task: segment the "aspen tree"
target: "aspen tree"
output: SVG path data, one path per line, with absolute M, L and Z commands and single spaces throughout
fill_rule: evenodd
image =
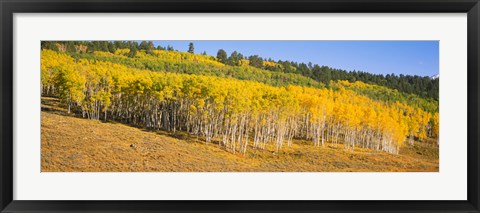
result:
M 391 153 L 397 153 L 408 137 L 424 139 L 430 134 L 438 138 L 438 113 L 433 115 L 419 107 L 412 106 L 404 103 L 376 100 L 360 94 L 340 84 L 332 84 L 332 88 L 314 88 L 290 85 L 286 86 L 274 86 L 258 82 L 211 76 L 184 74 L 133 68 L 119 63 L 84 59 L 76 60 L 65 54 L 43 49 L 42 54 L 42 94 L 58 96 L 72 112 L 80 114 L 89 119 L 101 120 L 112 120 L 149 129 L 159 129 L 172 132 L 184 131 L 202 138 L 208 143 L 215 141 L 224 146 L 233 153 L 246 153 L 249 148 L 264 149 L 271 147 L 277 152 L 285 146 L 291 146 L 294 138 L 311 141 L 312 146 L 323 146 L 326 142 L 343 144 L 345 148 L 352 150 L 358 147 L 380 150 Z M 173 61 L 182 61 L 194 54 L 180 54 L 169 51 L 154 51 L 158 54 L 163 55 Z M 136 59 L 153 56 L 138 51 Z M 117 49 L 116 53 L 123 54 L 121 49 Z M 103 54 L 113 54 L 98 52 L 99 58 Z

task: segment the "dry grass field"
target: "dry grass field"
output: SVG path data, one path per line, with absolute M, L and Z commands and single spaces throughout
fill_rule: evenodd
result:
M 41 131 L 42 172 L 235 172 L 381 172 L 439 172 L 438 147 L 429 144 L 418 143 L 414 146 L 408 145 L 402 148 L 399 155 L 383 152 L 357 148 L 353 152 L 344 149 L 342 145 L 337 145 L 328 143 L 323 147 L 314 147 L 306 141 L 295 141 L 293 147 L 286 147 L 276 154 L 273 149 L 265 150 L 256 150 L 252 148 L 245 154 L 232 154 L 216 143 L 206 143 L 200 138 L 183 133 L 178 133 L 174 135 L 160 131 L 150 131 L 117 123 L 104 122 L 84 119 L 66 115 L 65 110 L 52 98 L 42 98 Z

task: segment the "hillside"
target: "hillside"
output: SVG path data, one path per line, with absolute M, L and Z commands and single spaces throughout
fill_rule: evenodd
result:
M 330 172 L 371 171 L 429 171 L 434 172 L 438 171 L 438 148 L 430 144 L 418 143 L 414 146 L 407 146 L 397 155 L 379 151 L 357 148 L 353 151 L 345 150 L 341 144 L 333 144 L 329 143 L 324 147 L 313 148 L 307 141 L 296 141 L 293 145 L 276 154 L 270 146 L 267 150 L 251 149 L 245 154 L 233 154 L 227 151 L 224 147 L 214 143 L 206 143 L 191 135 L 181 132 L 174 135 L 163 131 L 150 131 L 112 122 L 104 122 L 73 117 L 66 115 L 66 109 L 58 106 L 58 100 L 51 98 L 42 98 L 42 162 L 41 166 L 43 172 L 77 171 L 88 172 L 153 172 L 168 171 L 183 172 L 192 171 L 227 172 L 236 171 L 249 172 L 258 171 L 301 172 L 326 171 Z
M 243 65 L 235 66 L 226 65 L 221 63 L 215 58 L 211 56 L 181 52 L 177 52 L 160 50 L 152 50 L 152 54 L 148 54 L 144 51 L 137 52 L 135 58 L 128 57 L 128 49 L 118 50 L 114 53 L 98 51 L 91 53 L 69 53 L 73 58 L 94 61 L 110 62 L 115 64 L 119 64 L 131 68 L 156 71 L 185 74 L 190 74 L 210 76 L 215 76 L 225 78 L 232 78 L 242 80 L 248 80 L 260 82 L 274 86 L 285 86 L 290 84 L 302 86 L 323 87 L 324 84 L 299 74 L 291 73 L 275 72 L 254 67 L 248 65 L 248 61 L 244 60 Z
M 292 62 L 265 60 L 256 55 L 246 57 L 234 51 L 229 58 L 221 48 L 216 57 L 194 53 L 193 42 L 187 52 L 177 52 L 172 47 L 155 49 L 147 42 L 91 42 L 42 42 L 41 58 L 42 128 L 42 171 L 438 171 L 439 106 L 434 84 L 439 82 L 415 76 L 372 75 L 360 72 L 344 73 L 315 65 Z M 428 88 L 424 93 L 406 93 L 401 91 Z M 364 82 L 384 82 L 376 84 Z
M 107 60 L 112 61 L 136 68 L 155 71 L 159 70 L 180 73 L 228 76 L 240 79 L 246 79 L 260 81 L 274 85 L 285 85 L 289 83 L 300 84 L 304 86 L 317 86 L 328 85 L 331 80 L 335 81 L 344 80 L 351 82 L 361 81 L 365 83 L 379 85 L 408 94 L 414 94 L 422 98 L 431 99 L 438 101 L 439 95 L 439 79 L 426 76 L 395 74 L 384 75 L 354 70 L 349 71 L 317 64 L 282 60 L 275 61 L 270 58 L 263 58 L 258 55 L 245 56 L 239 52 L 235 51 L 231 52 L 229 56 L 223 49 L 219 49 L 216 57 L 208 56 L 205 51 L 201 54 L 194 54 L 194 44 L 190 42 L 188 52 L 180 52 L 171 46 L 163 47 L 159 45 L 155 46 L 152 41 L 143 41 L 141 43 L 130 41 L 42 41 L 42 48 L 68 53 L 77 58 L 85 58 L 97 60 Z M 194 58 L 194 64 L 189 60 Z
M 345 81 L 338 81 L 331 84 L 333 88 L 343 87 L 346 89 L 354 91 L 358 94 L 363 95 L 375 100 L 384 101 L 390 103 L 398 102 L 412 106 L 434 114 L 439 112 L 439 105 L 437 100 L 429 99 L 422 98 L 414 94 L 410 94 L 399 92 L 396 90 L 390 89 L 386 87 L 372 84 L 367 84 L 363 82 L 359 81 L 352 83 Z

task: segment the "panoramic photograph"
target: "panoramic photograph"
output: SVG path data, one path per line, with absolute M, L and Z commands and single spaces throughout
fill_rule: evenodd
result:
M 41 172 L 439 172 L 439 41 L 284 41 L 272 40 L 250 41 L 236 40 L 214 41 L 203 40 L 181 41 L 173 40 L 88 41 L 41 41 Z

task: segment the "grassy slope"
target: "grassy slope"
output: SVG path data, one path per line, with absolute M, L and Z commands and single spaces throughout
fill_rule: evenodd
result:
M 196 171 L 218 172 L 223 171 L 275 171 L 279 172 L 316 171 L 438 171 L 438 148 L 425 145 L 410 146 L 403 148 L 399 155 L 363 149 L 357 149 L 353 152 L 344 150 L 342 145 L 328 144 L 324 147 L 313 147 L 309 142 L 301 141 L 296 141 L 293 146 L 283 148 L 280 153 L 275 154 L 271 151 L 255 151 L 252 147 L 247 155 L 229 153 L 222 147 L 214 143 L 206 144 L 200 140 L 181 133 L 174 137 L 162 132 L 153 132 L 115 123 L 107 123 L 66 116 L 64 109 L 57 107 L 54 99 L 43 98 L 42 113 L 42 172 L 81 171 L 89 172 L 100 171 L 122 172 L 139 171 L 175 171 L 179 172 Z

